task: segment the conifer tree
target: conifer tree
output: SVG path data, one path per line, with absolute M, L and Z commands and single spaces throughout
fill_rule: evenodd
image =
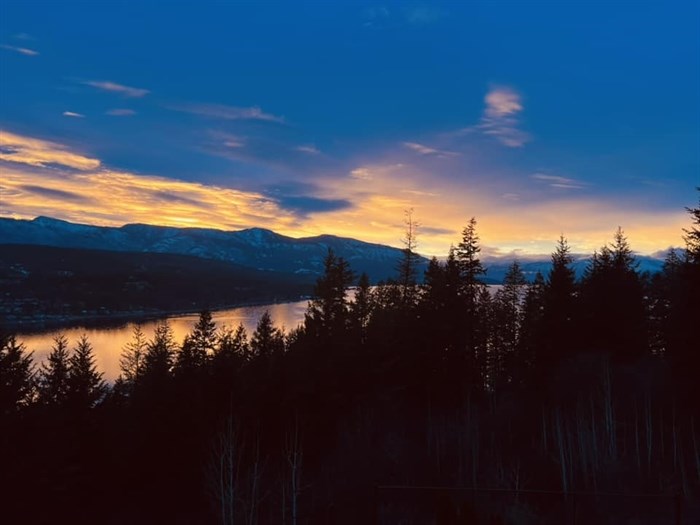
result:
M 329 337 L 340 336 L 347 326 L 349 309 L 349 304 L 346 292 L 347 288 L 352 284 L 354 276 L 347 262 L 341 257 L 337 257 L 330 248 L 324 262 L 324 273 L 317 281 L 314 291 L 314 298 L 310 302 L 305 318 L 305 328 L 308 335 L 325 338 Z
M 281 330 L 275 327 L 269 311 L 265 311 L 258 323 L 255 331 L 252 336 L 250 345 L 253 356 L 259 358 L 269 358 L 284 353 L 285 347 L 284 335 Z
M 144 363 L 144 377 L 147 377 L 150 383 L 160 383 L 169 377 L 172 369 L 175 351 L 177 347 L 174 338 L 172 328 L 166 319 L 156 325 L 152 340 L 148 343 Z
M 402 242 L 404 246 L 402 252 L 402 256 L 397 267 L 398 277 L 397 281 L 401 289 L 401 298 L 402 306 L 406 307 L 415 304 L 417 288 L 416 289 L 417 267 L 420 257 L 416 251 L 417 247 L 417 230 L 419 226 L 417 222 L 413 219 L 413 210 L 410 209 L 405 211 L 405 233 Z
M 84 333 L 79 339 L 69 360 L 68 387 L 68 402 L 74 407 L 80 409 L 88 409 L 94 407 L 103 397 L 107 389 L 102 377 L 102 373 L 97 372 L 92 346 Z
M 54 338 L 54 342 L 51 350 L 47 358 L 41 367 L 39 374 L 39 401 L 45 405 L 56 406 L 60 406 L 65 404 L 68 397 L 68 382 L 70 366 L 70 356 L 68 348 L 68 340 L 63 334 L 59 334 Z
M 10 414 L 29 404 L 34 396 L 34 369 L 31 354 L 27 353 L 23 344 L 17 341 L 16 336 L 9 336 L 0 341 L 0 416 Z
M 120 358 L 120 364 L 121 376 L 124 382 L 128 385 L 132 385 L 139 381 L 142 375 L 145 364 L 145 357 L 148 345 L 145 334 L 142 330 L 140 325 L 135 325 L 132 331 L 132 340 L 125 345 Z

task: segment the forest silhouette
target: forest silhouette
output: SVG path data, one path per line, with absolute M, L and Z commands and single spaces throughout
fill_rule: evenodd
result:
M 476 219 L 470 219 L 444 262 L 433 257 L 421 280 L 416 269 L 419 226 L 408 212 L 403 254 L 394 280 L 371 286 L 367 275 L 355 276 L 348 262 L 329 251 L 302 324 L 285 334 L 266 313 L 252 334 L 239 327 L 216 326 L 209 311 L 203 311 L 189 336 L 177 342 L 166 320 L 149 335 L 136 328 L 121 357 L 121 377 L 108 386 L 94 363 L 95 351 L 86 336 L 72 343 L 59 334 L 47 359 L 39 365 L 15 335 L 4 333 L 0 342 L 0 514 L 4 523 L 351 524 L 423 523 L 427 524 L 696 523 L 700 516 L 700 227 L 700 205 L 688 209 L 691 224 L 684 231 L 685 249 L 669 251 L 662 272 L 652 275 L 638 270 L 631 244 L 619 227 L 608 244 L 595 252 L 582 278 L 576 279 L 570 247 L 563 235 L 553 248 L 551 272 L 528 279 L 514 261 L 502 286 L 494 290 L 485 284 Z

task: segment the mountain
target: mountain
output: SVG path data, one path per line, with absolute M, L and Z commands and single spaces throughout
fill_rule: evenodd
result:
M 109 317 L 127 313 L 136 316 L 175 311 L 194 311 L 204 308 L 215 308 L 243 304 L 267 303 L 297 299 L 312 293 L 315 278 L 309 275 L 265 271 L 221 261 L 176 254 L 107 251 L 76 248 L 65 248 L 36 245 L 0 244 L 0 319 L 9 325 L 24 322 L 62 322 L 78 315 L 81 319 Z
M 121 227 L 106 227 L 78 224 L 46 217 L 38 217 L 33 220 L 0 219 L 0 244 L 23 244 L 124 252 L 164 253 L 185 255 L 230 262 L 255 269 L 315 276 L 323 272 L 323 261 L 329 248 L 348 261 L 356 273 L 367 272 L 373 282 L 392 277 L 396 274 L 396 265 L 402 254 L 400 249 L 329 235 L 295 239 L 261 228 L 254 228 L 237 231 L 225 231 L 213 229 L 165 227 L 131 223 Z M 422 260 L 422 264 L 427 264 L 427 260 Z
M 512 257 L 508 257 L 498 258 L 490 257 L 485 259 L 484 265 L 487 269 L 486 277 L 489 282 L 499 283 L 502 282 L 509 268 L 513 261 Z M 532 281 L 539 270 L 545 278 L 551 269 L 551 262 L 548 256 L 547 258 L 528 260 L 519 260 L 519 263 L 528 281 Z M 664 263 L 662 259 L 643 255 L 636 255 L 636 259 L 638 264 L 637 269 L 641 272 L 655 273 L 661 271 Z M 574 260 L 572 266 L 578 278 L 582 277 L 587 266 L 591 260 L 591 256 L 581 255 L 573 255 Z

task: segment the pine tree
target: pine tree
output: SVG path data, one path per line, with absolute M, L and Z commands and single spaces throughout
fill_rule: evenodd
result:
M 684 239 L 686 243 L 686 254 L 688 260 L 691 264 L 700 265 L 700 197 L 698 207 L 694 208 L 687 207 L 686 210 L 691 216 L 692 224 L 689 229 L 684 229 L 685 235 Z M 696 188 L 700 193 L 700 187 Z
M 269 358 L 284 353 L 285 347 L 284 335 L 280 329 L 276 328 L 268 311 L 265 311 L 258 323 L 255 331 L 252 336 L 250 345 L 252 353 L 256 358 Z
M 157 388 L 162 385 L 162 382 L 168 379 L 172 370 L 175 351 L 177 347 L 175 343 L 172 328 L 166 319 L 156 325 L 152 340 L 148 343 L 144 363 L 144 369 L 143 374 L 145 379 L 151 384 L 155 383 Z
M 460 274 L 461 294 L 467 302 L 467 305 L 474 304 L 484 284 L 479 279 L 487 273 L 478 257 L 481 250 L 479 242 L 479 237 L 476 231 L 477 220 L 472 217 L 462 232 L 462 240 L 458 245 L 455 253 L 456 259 Z
M 330 248 L 324 262 L 324 273 L 317 281 L 314 291 L 314 298 L 309 304 L 308 310 L 305 316 L 305 332 L 314 337 L 328 338 L 342 335 L 347 326 L 349 318 L 349 304 L 346 292 L 347 288 L 353 283 L 354 276 L 347 262 L 341 257 L 336 257 Z
M 205 310 L 200 313 L 199 318 L 192 331 L 191 336 L 192 345 L 196 353 L 197 365 L 204 365 L 208 357 L 214 353 L 217 343 L 216 323 L 213 321 L 211 311 Z
M 350 320 L 353 331 L 359 342 L 364 342 L 367 329 L 374 306 L 369 278 L 363 271 L 358 281 L 358 285 L 353 298 L 349 306 L 349 312 Z
M 84 333 L 79 339 L 69 360 L 68 385 L 68 402 L 74 407 L 81 409 L 88 409 L 94 407 L 103 397 L 107 389 L 101 374 L 97 370 L 93 353 L 93 347 Z
M 9 336 L 0 341 L 0 416 L 13 413 L 26 406 L 33 400 L 35 387 L 34 380 L 34 369 L 31 354 L 27 353 L 23 344 L 17 341 L 16 336 Z
M 54 343 L 50 353 L 45 361 L 42 365 L 39 374 L 39 401 L 45 405 L 56 406 L 61 406 L 65 404 L 68 398 L 68 383 L 70 364 L 70 356 L 68 348 L 68 341 L 64 335 L 60 334 L 54 338 Z
M 497 361 L 499 365 L 495 379 L 496 387 L 511 382 L 510 371 L 513 367 L 515 362 L 515 356 L 519 343 L 523 319 L 523 306 L 526 290 L 527 282 L 518 262 L 514 261 L 507 271 L 502 287 L 496 291 L 493 303 L 494 331 L 494 351 L 498 356 Z
M 132 340 L 124 346 L 120 360 L 120 364 L 121 376 L 126 385 L 132 385 L 139 381 L 142 375 L 145 364 L 145 356 L 147 349 L 147 342 L 146 337 L 140 325 L 135 325 L 132 332 Z

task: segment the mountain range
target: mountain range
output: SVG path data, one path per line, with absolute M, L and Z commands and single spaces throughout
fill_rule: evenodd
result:
M 121 227 L 109 227 L 79 224 L 47 217 L 38 217 L 30 220 L 0 218 L 0 244 L 20 244 L 126 252 L 177 254 L 228 262 L 258 270 L 288 273 L 306 276 L 317 276 L 323 272 L 323 261 L 330 247 L 336 255 L 346 259 L 356 273 L 366 272 L 374 282 L 395 276 L 397 263 L 402 255 L 401 249 L 331 235 L 297 238 L 288 237 L 263 228 L 253 228 L 236 231 L 196 228 L 180 228 L 138 224 L 128 224 Z M 491 284 L 501 283 L 512 260 L 512 256 L 484 258 L 484 264 L 487 269 L 486 281 Z M 531 280 L 539 270 L 546 276 L 550 266 L 549 257 L 520 260 L 525 275 Z M 639 270 L 653 273 L 661 269 L 663 261 L 654 257 L 639 255 L 637 259 Z M 578 276 L 582 274 L 591 256 L 587 255 L 576 255 L 573 266 Z M 421 258 L 419 272 L 427 265 L 427 258 Z

